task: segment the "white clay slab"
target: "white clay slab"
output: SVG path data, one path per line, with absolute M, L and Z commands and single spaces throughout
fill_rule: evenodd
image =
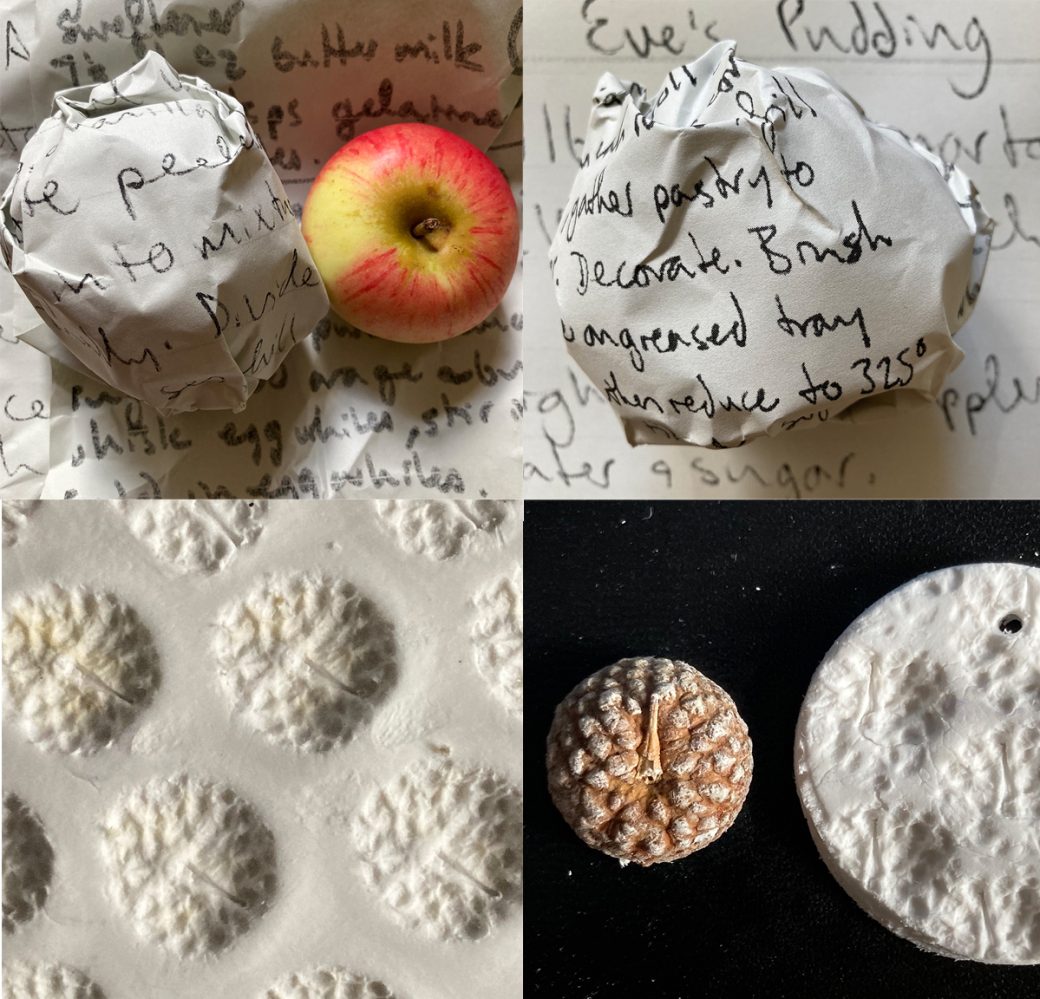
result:
M 917 578 L 874 604 L 845 631 L 817 669 L 801 710 L 795 744 L 796 783 L 810 828 L 824 861 L 845 890 L 874 918 L 924 949 L 947 956 L 996 964 L 1040 964 L 1040 569 L 1016 564 L 976 564 L 940 570 Z
M 520 512 L 509 502 L 300 504 L 221 501 L 4 505 L 4 868 L 3 999 L 449 999 L 472 995 L 517 999 L 522 991 L 521 778 L 522 605 Z

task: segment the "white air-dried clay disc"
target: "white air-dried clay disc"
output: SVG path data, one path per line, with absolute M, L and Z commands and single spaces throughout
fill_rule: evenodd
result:
M 847 629 L 817 669 L 800 713 L 795 748 L 796 780 L 804 811 L 822 857 L 841 885 L 866 911 L 896 933 L 935 953 L 993 964 L 1040 964 L 1040 569 L 1015 564 L 977 564 L 941 570 L 915 579 L 872 606 Z

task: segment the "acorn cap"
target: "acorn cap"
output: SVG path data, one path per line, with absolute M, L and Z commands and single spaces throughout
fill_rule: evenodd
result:
M 558 705 L 548 739 L 547 762 L 551 797 L 564 818 L 586 844 L 621 860 L 646 865 L 680 859 L 716 840 L 731 825 L 741 809 L 751 781 L 753 763 L 750 737 L 732 699 L 724 690 L 687 663 L 661 658 L 624 659 L 586 678 Z

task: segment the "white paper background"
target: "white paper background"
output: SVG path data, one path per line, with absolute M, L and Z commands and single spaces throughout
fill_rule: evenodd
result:
M 0 491 L 4 496 L 194 496 L 519 495 L 521 372 L 519 277 L 484 327 L 447 343 L 428 346 L 397 346 L 327 324 L 293 351 L 280 373 L 256 393 L 244 413 L 165 419 L 62 367 L 51 363 L 13 336 L 38 320 L 4 270 L 0 275 Z M 398 121 L 426 120 L 458 132 L 488 151 L 520 190 L 520 114 L 510 115 L 520 97 L 520 11 L 514 0 L 445 0 L 434 7 L 419 0 L 357 0 L 347 5 L 328 0 L 242 2 L 230 0 L 210 6 L 160 0 L 128 7 L 138 20 L 129 19 L 121 0 L 86 0 L 82 2 L 12 0 L 2 18 L 6 45 L 0 68 L 0 182 L 6 185 L 29 132 L 49 112 L 53 91 L 127 69 L 145 49 L 160 48 L 178 71 L 198 75 L 241 100 L 298 210 L 321 163 L 354 133 Z
M 215 575 L 177 574 L 129 533 L 116 503 L 50 504 L 39 504 L 3 553 L 3 598 L 53 582 L 108 590 L 135 608 L 152 635 L 160 658 L 161 684 L 151 705 L 114 746 L 86 758 L 43 752 L 25 739 L 16 717 L 5 714 L 3 730 L 4 791 L 14 791 L 38 813 L 55 847 L 55 875 L 42 913 L 3 937 L 4 960 L 65 962 L 92 976 L 110 999 L 169 997 L 256 999 L 282 974 L 333 963 L 384 981 L 400 999 L 445 999 L 492 995 L 518 999 L 522 993 L 522 911 L 516 904 L 483 940 L 442 942 L 400 925 L 364 883 L 349 824 L 364 794 L 419 760 L 439 759 L 430 746 L 448 746 L 457 765 L 489 767 L 520 788 L 522 779 L 521 720 L 501 705 L 474 665 L 470 631 L 477 611 L 470 603 L 478 589 L 515 570 L 521 558 L 521 526 L 515 509 L 494 533 L 475 532 L 458 556 L 440 562 L 406 550 L 378 523 L 374 503 L 334 504 L 316 518 L 294 503 L 270 503 L 263 534 Z M 297 753 L 271 743 L 230 716 L 211 651 L 213 624 L 225 604 L 242 598 L 264 572 L 316 571 L 349 581 L 371 599 L 395 627 L 399 678 L 350 743 L 325 753 Z M 106 875 L 96 827 L 126 787 L 183 770 L 226 781 L 257 808 L 276 838 L 280 888 L 269 910 L 226 951 L 212 960 L 181 961 L 140 939 L 104 896 Z
M 840 52 L 830 37 L 847 49 L 860 42 L 855 9 L 863 10 L 874 46 L 887 53 L 891 45 L 875 5 L 831 0 L 800 2 L 636 0 L 567 1 L 529 0 L 526 17 L 526 180 L 525 229 L 527 328 L 524 466 L 525 496 L 537 497 L 1033 496 L 1040 490 L 1036 437 L 1040 412 L 1040 343 L 1035 320 L 1040 252 L 1040 123 L 1032 97 L 1040 86 L 1036 42 L 1040 17 L 1034 4 L 1013 0 L 983 4 L 885 1 L 879 5 L 891 26 L 896 45 L 889 56 Z M 836 79 L 876 119 L 899 127 L 969 173 L 997 224 L 985 282 L 974 315 L 956 337 L 967 356 L 935 406 L 856 426 L 829 425 L 721 453 L 692 448 L 628 447 L 618 420 L 565 353 L 545 254 L 575 174 L 592 91 L 605 68 L 656 91 L 666 73 L 726 36 L 736 39 L 740 56 L 762 65 L 816 65 Z M 816 53 L 805 38 L 808 27 L 815 43 L 829 27 Z M 785 38 L 780 13 L 787 20 L 795 47 Z

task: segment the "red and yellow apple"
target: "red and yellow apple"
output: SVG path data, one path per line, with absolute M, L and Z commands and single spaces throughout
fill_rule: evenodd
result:
M 501 301 L 515 268 L 519 242 L 519 218 L 514 198 L 501 172 L 483 152 L 459 136 L 429 124 L 407 123 L 386 126 L 364 133 L 344 145 L 323 167 L 307 196 L 302 219 L 303 232 L 336 314 L 372 335 L 401 342 L 432 342 L 456 336 L 483 321 Z

